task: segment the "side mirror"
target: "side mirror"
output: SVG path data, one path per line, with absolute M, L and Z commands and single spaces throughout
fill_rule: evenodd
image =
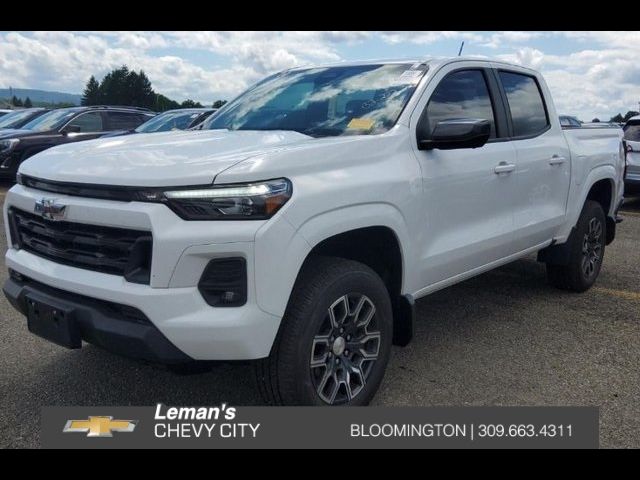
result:
M 81 127 L 76 125 L 68 125 L 64 128 L 63 133 L 80 133 L 81 131 Z
M 458 119 L 444 120 L 437 123 L 432 133 L 428 134 L 419 130 L 417 137 L 418 145 L 418 149 L 422 150 L 437 149 L 444 149 L 475 148 L 483 146 L 490 137 L 491 127 L 489 120 L 481 119 L 462 118 Z

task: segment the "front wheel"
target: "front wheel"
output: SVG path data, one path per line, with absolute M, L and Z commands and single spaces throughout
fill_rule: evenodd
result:
M 601 268 L 604 256 L 606 237 L 606 221 L 604 211 L 599 203 L 588 200 L 584 206 L 577 224 L 568 241 L 569 250 L 567 263 L 563 265 L 547 264 L 547 274 L 549 282 L 555 287 L 576 292 L 583 292 L 590 288 L 595 282 Z
M 387 289 L 378 275 L 364 264 L 344 259 L 328 257 L 315 257 L 306 263 L 298 279 L 270 357 L 256 363 L 257 379 L 262 393 L 268 403 L 290 405 L 366 405 L 373 397 L 381 383 L 390 353 L 392 337 L 392 309 Z

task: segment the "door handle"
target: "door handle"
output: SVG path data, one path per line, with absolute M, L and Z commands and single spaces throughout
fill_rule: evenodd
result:
M 549 164 L 553 166 L 554 165 L 558 165 L 563 164 L 566 160 L 566 158 L 562 156 L 554 154 L 549 160 Z
M 510 173 L 515 170 L 515 164 L 509 164 L 505 162 L 501 162 L 494 168 L 494 172 L 497 174 Z

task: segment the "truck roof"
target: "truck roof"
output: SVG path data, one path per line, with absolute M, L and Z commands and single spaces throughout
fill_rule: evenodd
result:
M 536 71 L 528 67 L 511 62 L 507 62 L 503 60 L 485 57 L 467 56 L 453 56 L 449 57 L 435 56 L 428 56 L 420 58 L 416 57 L 397 58 L 375 59 L 355 60 L 335 62 L 320 64 L 307 64 L 292 68 L 291 70 L 314 67 L 326 67 L 349 66 L 377 64 L 410 63 L 428 64 L 430 66 L 439 66 L 451 63 L 464 61 L 483 62 L 526 69 L 536 73 Z

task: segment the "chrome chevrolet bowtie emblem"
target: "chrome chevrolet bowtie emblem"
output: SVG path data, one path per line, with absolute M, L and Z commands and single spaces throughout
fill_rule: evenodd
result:
M 41 215 L 43 218 L 51 220 L 60 220 L 64 218 L 65 214 L 66 205 L 56 204 L 54 199 L 47 198 L 43 198 L 40 200 L 36 201 L 35 205 L 34 212 Z

